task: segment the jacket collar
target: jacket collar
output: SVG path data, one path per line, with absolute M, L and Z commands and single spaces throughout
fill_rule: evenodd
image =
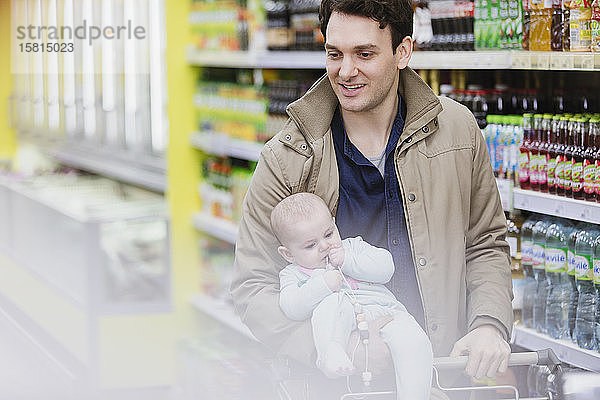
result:
M 307 140 L 310 145 L 321 138 L 328 132 L 338 101 L 326 74 L 314 83 L 304 96 L 289 105 L 286 111 L 301 132 L 302 136 L 286 134 L 281 140 L 287 145 L 297 149 L 302 153 L 311 153 L 305 144 Z M 406 103 L 407 113 L 403 132 L 400 141 L 404 140 L 418 131 L 416 139 L 420 139 L 430 134 L 437 129 L 437 116 L 442 109 L 439 99 L 424 81 L 411 68 L 407 67 L 400 71 L 400 82 L 398 92 Z

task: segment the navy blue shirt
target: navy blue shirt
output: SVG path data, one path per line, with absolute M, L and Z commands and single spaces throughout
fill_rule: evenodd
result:
M 339 202 L 336 217 L 336 222 L 342 238 L 360 236 L 369 243 L 375 246 L 388 249 L 392 254 L 395 267 L 395 273 L 387 286 L 397 298 L 424 328 L 424 312 L 419 292 L 406 224 L 401 194 L 394 164 L 394 153 L 404 126 L 405 107 L 399 95 L 398 111 L 394 121 L 385 151 L 385 172 L 383 178 L 379 171 L 350 141 L 345 130 L 339 106 L 334 115 L 331 125 L 339 172 Z

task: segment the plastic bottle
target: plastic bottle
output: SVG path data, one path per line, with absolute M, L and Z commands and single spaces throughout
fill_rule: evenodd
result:
M 575 127 L 577 118 L 573 117 L 569 119 L 567 129 L 567 147 L 565 148 L 564 175 L 564 192 L 565 197 L 572 197 L 571 177 L 572 173 L 573 161 L 573 152 L 575 148 Z
M 529 328 L 533 328 L 533 308 L 537 285 L 535 278 L 533 267 L 533 226 L 539 221 L 539 217 L 537 214 L 533 214 L 528 217 L 521 227 L 521 260 L 523 271 L 525 278 L 522 311 L 522 320 L 524 325 Z
M 600 119 L 594 117 L 590 119 L 585 139 L 585 148 L 583 156 L 583 191 L 585 200 L 594 202 L 596 201 L 595 190 L 595 184 L 594 180 L 596 175 L 596 169 L 595 156 L 598 150 L 596 146 L 596 137 L 600 132 Z
M 575 251 L 575 255 L 576 263 L 575 267 L 576 281 L 579 294 L 578 301 L 574 334 L 579 347 L 590 350 L 595 348 L 594 333 L 594 316 L 596 307 L 595 302 L 596 300 L 593 279 L 592 261 L 594 253 L 594 242 L 600 233 L 597 227 L 591 224 L 586 224 L 584 228 L 577 236 Z
M 487 124 L 486 120 L 486 116 L 488 112 L 488 107 L 487 100 L 485 96 L 486 92 L 482 90 L 475 90 L 472 97 L 471 101 L 471 105 L 469 107 L 475 117 L 477 122 L 480 129 L 484 129 Z
M 541 128 L 542 114 L 535 114 L 533 122 L 533 140 L 530 145 L 530 165 L 529 169 L 530 187 L 532 190 L 539 191 L 540 187 L 540 180 L 539 169 L 540 157 L 539 153 L 541 141 Z
M 555 339 L 563 339 L 569 337 L 569 321 L 568 317 L 569 303 L 571 289 L 568 277 L 567 261 L 568 245 L 568 235 L 573 227 L 565 220 L 557 220 L 548 227 L 546 235 L 545 264 L 546 276 L 548 283 L 548 292 L 547 296 L 545 324 L 548 334 Z
M 533 266 L 536 283 L 536 293 L 534 301 L 533 313 L 534 327 L 539 333 L 546 333 L 545 319 L 546 317 L 546 307 L 548 284 L 545 272 L 545 259 L 546 237 L 547 230 L 553 221 L 550 217 L 545 216 L 533 226 Z
M 597 132 L 595 136 L 595 145 L 597 149 L 595 156 L 595 166 L 596 164 L 595 173 L 594 186 L 595 190 L 595 194 L 596 202 L 600 202 L 600 121 L 598 125 L 599 130 Z
M 575 252 L 576 242 L 579 232 L 583 230 L 583 223 L 580 223 L 571 230 L 568 236 L 568 245 L 567 260 L 568 278 L 571 289 L 570 293 L 568 317 L 569 321 L 569 335 L 572 341 L 575 343 L 576 339 L 574 335 L 578 298 L 579 294 L 575 277 L 575 267 L 576 263 Z
M 585 130 L 585 119 L 581 117 L 577 119 L 577 120 L 574 132 L 574 145 L 572 153 L 572 157 L 573 161 L 571 175 L 571 194 L 574 199 L 584 199 L 583 183 L 584 183 L 583 171 L 584 151 L 583 142 L 584 136 L 587 136 Z
M 594 326 L 595 348 L 598 351 L 600 351 L 600 235 L 598 235 L 594 242 L 594 254 L 592 262 L 593 276 L 595 299 L 595 309 Z
M 557 194 L 557 185 L 556 170 L 558 150 L 559 146 L 558 139 L 558 125 L 560 117 L 556 114 L 552 119 L 549 135 L 548 158 L 547 176 L 548 184 L 548 192 L 551 194 Z
M 527 113 L 523 115 L 523 120 L 522 125 L 524 134 L 524 138 L 519 150 L 519 183 L 521 189 L 530 189 L 530 147 L 532 140 L 533 132 L 532 128 L 533 118 L 532 114 Z
M 549 157 L 550 137 L 552 118 L 552 114 L 544 114 L 543 117 L 540 129 L 540 133 L 541 141 L 539 147 L 538 175 L 538 179 L 541 192 L 548 192 L 548 167 Z
M 558 131 L 558 138 L 557 155 L 555 175 L 556 185 L 556 194 L 560 196 L 565 196 L 565 182 L 564 184 L 565 176 L 564 171 L 566 158 L 565 157 L 566 141 L 568 118 L 565 116 L 561 116 L 557 127 Z

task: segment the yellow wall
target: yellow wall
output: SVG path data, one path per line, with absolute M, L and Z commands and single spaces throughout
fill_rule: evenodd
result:
M 5 0 L 0 0 L 0 159 L 11 157 L 16 149 L 16 143 L 14 131 L 9 128 L 9 124 L 8 111 L 10 110 L 9 98 L 12 85 L 12 80 L 10 70 L 10 54 L 11 48 L 10 31 L 11 27 L 10 18 L 11 18 L 10 7 L 11 1 Z

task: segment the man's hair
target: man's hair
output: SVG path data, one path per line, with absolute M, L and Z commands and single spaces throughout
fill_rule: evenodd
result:
M 399 45 L 406 36 L 412 36 L 413 32 L 413 13 L 412 0 L 322 0 L 319 11 L 320 29 L 326 40 L 326 30 L 332 13 L 337 12 L 343 14 L 370 18 L 379 23 L 379 28 L 382 29 L 389 25 L 391 30 L 392 40 L 392 48 L 394 53 Z
M 318 196 L 311 193 L 302 192 L 291 195 L 285 198 L 278 203 L 271 212 L 270 221 L 272 231 L 281 244 L 286 232 L 292 224 L 302 220 L 307 220 L 311 218 L 317 213 L 319 208 L 322 207 L 329 212 L 329 209 L 324 201 Z

